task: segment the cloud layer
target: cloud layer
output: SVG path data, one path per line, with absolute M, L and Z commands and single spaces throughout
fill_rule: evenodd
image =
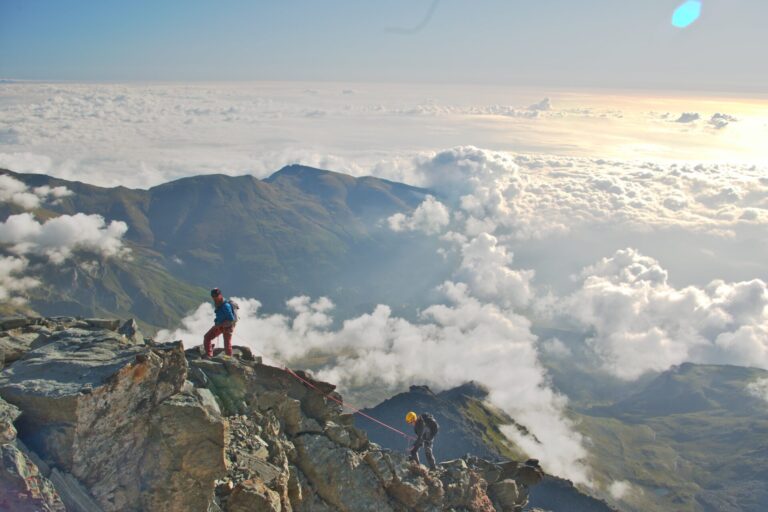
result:
M 88 215 L 81 213 L 56 217 L 41 223 L 28 213 L 9 216 L 4 222 L 0 223 L 0 244 L 10 245 L 10 250 L 19 255 L 32 254 L 44 256 L 52 263 L 60 264 L 70 257 L 74 251 L 80 250 L 92 252 L 107 257 L 124 255 L 128 252 L 121 239 L 128 229 L 127 223 L 120 221 L 113 221 L 107 224 L 101 215 Z
M 762 378 L 750 383 L 747 387 L 747 392 L 751 395 L 755 397 L 765 401 L 768 406 L 768 378 Z
M 10 256 L 0 256 L 0 302 L 4 302 L 9 301 L 18 303 L 23 301 L 19 295 L 32 288 L 37 286 L 41 283 L 35 278 L 23 275 L 29 263 L 25 258 L 21 258 Z
M 190 175 L 206 173 L 253 174 L 261 178 L 289 163 L 318 165 L 358 175 L 371 173 L 377 164 L 443 147 L 451 147 L 468 143 L 515 152 L 630 159 L 689 158 L 714 162 L 730 154 L 729 160 L 746 162 L 759 156 L 757 149 L 749 145 L 768 137 L 763 105 L 758 102 L 695 100 L 558 93 L 542 100 L 543 92 L 488 87 L 474 88 L 425 85 L 262 83 L 218 84 L 76 84 L 0 83 L 0 166 L 16 171 L 45 173 L 95 184 L 146 187 Z M 705 122 L 682 124 L 672 122 L 680 112 L 697 113 Z M 659 114 L 665 108 L 678 114 Z
M 648 371 L 661 371 L 683 362 L 730 364 L 768 368 L 768 287 L 763 280 L 729 283 L 716 279 L 703 288 L 691 286 L 677 289 L 669 284 L 667 271 L 655 260 L 632 249 L 624 249 L 583 270 L 581 288 L 567 299 L 564 305 L 567 314 L 581 323 L 583 328 L 595 333 L 588 342 L 598 355 L 605 369 L 623 379 L 634 379 Z
M 50 201 L 54 201 L 73 194 L 66 187 L 60 186 L 55 187 L 43 186 L 34 188 L 30 188 L 22 182 L 8 175 L 0 175 L 0 202 L 11 203 L 21 207 L 26 210 L 31 210 L 39 207 L 43 202 Z
M 441 203 L 432 196 L 428 196 L 411 214 L 407 215 L 400 213 L 395 214 L 388 218 L 389 227 L 394 231 L 421 231 L 427 234 L 433 234 L 440 233 L 443 229 L 450 221 L 450 215 L 448 209 Z
M 724 165 L 664 165 L 651 163 L 556 157 L 529 157 L 485 150 L 469 146 L 456 148 L 415 158 L 405 178 L 408 182 L 433 189 L 450 201 L 459 213 L 460 231 L 474 233 L 486 232 L 510 235 L 520 239 L 540 238 L 594 225 L 620 225 L 636 229 L 677 227 L 689 230 L 732 235 L 739 226 L 755 225 L 768 226 L 768 181 L 761 169 L 752 167 L 732 167 Z

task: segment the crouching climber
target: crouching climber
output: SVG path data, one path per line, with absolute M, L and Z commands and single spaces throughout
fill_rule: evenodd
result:
M 436 469 L 436 464 L 432 449 L 433 442 L 439 430 L 439 425 L 433 416 L 428 413 L 424 413 L 419 416 L 414 412 L 407 412 L 406 419 L 406 423 L 414 425 L 415 433 L 417 437 L 415 442 L 410 452 L 410 460 L 420 464 L 418 450 L 423 446 L 426 458 L 431 470 Z
M 234 327 L 237 321 L 237 305 L 230 300 L 225 300 L 222 293 L 218 288 L 211 289 L 211 296 L 215 306 L 215 318 L 214 325 L 204 336 L 204 347 L 207 357 L 213 357 L 213 341 L 218 335 L 223 335 L 226 355 L 232 356 L 232 338 Z

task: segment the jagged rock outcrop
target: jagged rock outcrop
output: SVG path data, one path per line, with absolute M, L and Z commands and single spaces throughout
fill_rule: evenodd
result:
M 120 323 L 109 321 L 70 321 L 65 319 L 48 321 L 38 332 L 37 345 L 0 373 L 0 396 L 24 412 L 17 422 L 23 441 L 47 463 L 80 482 L 104 511 L 157 510 L 161 502 L 164 510 L 193 510 L 207 504 L 212 496 L 214 480 L 224 468 L 225 421 L 207 408 L 192 386 L 184 387 L 187 367 L 181 343 L 150 346 L 137 344 L 116 331 Z
M 17 360 L 28 351 L 43 345 L 54 339 L 53 334 L 65 327 L 75 329 L 100 329 L 116 333 L 121 336 L 124 341 L 136 344 L 144 344 L 144 339 L 135 320 L 131 319 L 121 324 L 119 320 L 105 319 L 77 319 L 70 317 L 38 318 L 31 317 L 12 317 L 8 318 L 0 318 L 0 368 Z
M 26 324 L 18 320 L 0 336 L 15 347 L 21 345 L 13 336 L 35 332 L 37 337 L 0 374 L 0 395 L 9 402 L 0 412 L 3 439 L 12 439 L 13 420 L 38 463 L 27 458 L 32 472 L 39 466 L 49 466 L 54 483 L 41 479 L 50 491 L 50 510 L 62 510 L 60 494 L 69 509 L 85 510 L 252 511 L 296 512 L 335 511 L 520 511 L 527 501 L 527 488 L 543 475 L 536 463 L 495 465 L 474 457 L 449 461 L 433 472 L 408 461 L 405 455 L 370 444 L 365 433 L 354 426 L 354 417 L 343 413 L 334 385 L 314 380 L 310 375 L 265 365 L 246 348 L 237 347 L 233 358 L 220 355 L 204 360 L 197 348 L 183 350 L 182 343 L 156 344 L 133 332 L 129 323 L 70 319 L 39 319 Z M 4 461 L 2 470 L 8 472 L 11 466 Z

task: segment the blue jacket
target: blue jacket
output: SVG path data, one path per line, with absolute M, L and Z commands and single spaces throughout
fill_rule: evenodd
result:
M 220 325 L 227 320 L 231 322 L 235 320 L 235 316 L 231 305 L 228 301 L 224 301 L 221 305 L 215 308 L 215 325 Z

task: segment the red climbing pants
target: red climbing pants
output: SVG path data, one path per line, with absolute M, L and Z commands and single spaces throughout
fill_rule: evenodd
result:
M 204 346 L 206 353 L 209 357 L 213 357 L 213 340 L 218 336 L 223 334 L 225 349 L 225 353 L 230 356 L 232 355 L 232 341 L 233 326 L 215 325 L 204 335 Z

